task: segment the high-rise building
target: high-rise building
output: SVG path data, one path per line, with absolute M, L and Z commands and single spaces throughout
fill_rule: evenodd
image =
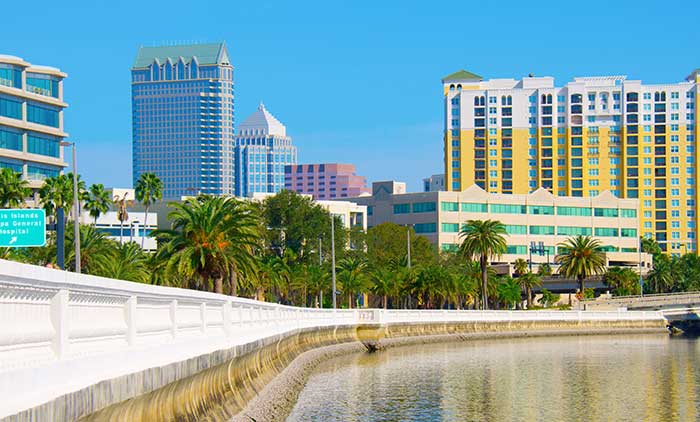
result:
M 276 193 L 284 188 L 284 171 L 286 165 L 293 164 L 297 162 L 297 151 L 290 138 L 286 133 L 286 127 L 268 111 L 261 102 L 257 110 L 248 117 L 238 128 L 238 133 L 235 137 L 234 157 L 235 191 L 235 196 L 249 196 L 255 193 Z
M 0 55 L 0 168 L 10 168 L 23 175 L 31 188 L 39 188 L 45 178 L 56 176 L 66 167 L 60 142 L 69 135 L 64 132 L 63 109 L 68 106 L 63 100 L 63 80 L 67 75 L 56 68 L 33 65 L 20 58 L 12 56 Z
M 620 198 L 640 199 L 640 230 L 643 236 L 655 238 L 666 252 L 677 254 L 697 251 L 697 205 L 700 198 L 696 184 L 698 168 L 698 89 L 700 73 L 697 69 L 682 82 L 669 84 L 647 84 L 621 76 L 578 77 L 563 87 L 555 87 L 553 77 L 528 77 L 521 79 L 485 79 L 470 72 L 459 71 L 442 79 L 445 107 L 445 172 L 447 190 L 461 191 L 474 183 L 491 193 L 525 194 L 542 187 L 559 196 L 595 196 L 607 189 Z
M 435 174 L 423 179 L 423 192 L 440 191 L 445 191 L 445 178 L 444 174 Z
M 312 195 L 314 200 L 353 197 L 372 192 L 366 186 L 365 177 L 356 175 L 356 167 L 351 164 L 325 163 L 323 164 L 309 164 L 291 165 L 285 167 L 285 189 L 299 193 Z
M 164 182 L 164 199 L 177 199 L 182 196 L 199 194 L 233 195 L 233 160 L 234 116 L 233 71 L 224 43 L 155 47 L 140 47 L 132 69 L 133 163 L 134 183 L 142 173 L 154 172 Z

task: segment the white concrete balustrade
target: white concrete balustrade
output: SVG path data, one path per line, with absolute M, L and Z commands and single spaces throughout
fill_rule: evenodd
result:
M 0 260 L 0 398 L 0 419 L 101 381 L 223 350 L 301 328 L 348 325 L 468 321 L 563 320 L 629 320 L 664 319 L 660 312 L 501 311 L 389 310 L 372 309 L 340 310 L 293 307 L 204 292 L 135 283 L 78 274 Z

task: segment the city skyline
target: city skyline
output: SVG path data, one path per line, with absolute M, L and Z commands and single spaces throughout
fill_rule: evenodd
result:
M 300 7 L 277 2 L 267 6 L 222 5 L 223 12 L 215 14 L 204 8 L 183 14 L 177 3 L 165 9 L 157 2 L 140 6 L 141 22 L 124 28 L 112 22 L 129 21 L 132 12 L 120 5 L 71 4 L 67 7 L 49 4 L 33 12 L 40 18 L 45 15 L 63 21 L 65 29 L 57 34 L 49 27 L 39 28 L 0 46 L 1 53 L 19 56 L 30 62 L 48 63 L 70 74 L 66 82 L 66 130 L 78 144 L 80 172 L 89 183 L 99 182 L 109 185 L 128 185 L 131 180 L 131 135 L 128 67 L 133 60 L 133 52 L 141 45 L 149 46 L 175 40 L 226 41 L 236 73 L 237 115 L 244 116 L 253 113 L 261 99 L 283 119 L 296 139 L 300 162 L 351 161 L 369 181 L 393 178 L 406 181 L 412 191 L 420 190 L 422 178 L 442 170 L 442 138 L 440 78 L 457 68 L 472 69 L 487 78 L 522 76 L 532 73 L 553 76 L 560 82 L 579 76 L 620 74 L 650 82 L 676 81 L 679 75 L 699 65 L 689 52 L 699 39 L 690 25 L 682 25 L 681 12 L 650 2 L 639 7 L 627 7 L 628 2 L 604 6 L 612 14 L 624 13 L 627 18 L 601 33 L 590 33 L 575 54 L 562 61 L 560 55 L 577 31 L 562 23 L 571 10 L 560 10 L 551 3 L 526 9 L 490 5 L 448 4 L 438 8 L 428 5 L 409 5 L 404 12 L 389 4 L 378 6 Z M 499 30 L 475 43 L 470 25 L 444 25 L 445 17 L 468 16 L 474 20 L 498 15 Z M 644 32 L 633 29 L 650 15 L 655 17 L 657 31 Z M 623 47 L 609 40 L 634 30 L 635 42 Z M 577 16 L 594 19 L 603 2 L 593 3 Z M 342 14 L 345 22 L 362 22 L 360 31 L 330 18 Z M 5 22 L 9 32 L 21 33 L 21 21 Z M 143 24 L 148 18 L 170 22 L 170 26 Z M 699 6 L 689 3 L 682 13 L 691 17 Z M 327 103 L 339 86 L 343 89 L 341 99 Z M 532 22 L 552 20 L 552 30 Z M 8 13 L 20 13 L 19 5 L 10 3 Z M 264 65 L 271 55 L 280 66 Z M 392 93 L 401 96 L 400 102 L 388 102 Z M 431 27 L 430 34 L 414 29 Z M 649 60 L 649 51 L 654 51 L 655 60 Z M 267 25 L 261 30 L 259 22 L 264 19 Z M 548 48 L 539 48 L 544 40 Z

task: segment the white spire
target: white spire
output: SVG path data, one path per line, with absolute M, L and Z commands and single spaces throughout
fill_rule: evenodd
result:
M 253 113 L 244 121 L 239 125 L 239 135 L 266 135 L 268 134 L 286 137 L 286 127 L 269 112 L 266 109 L 262 101 L 261 101 L 257 110 Z

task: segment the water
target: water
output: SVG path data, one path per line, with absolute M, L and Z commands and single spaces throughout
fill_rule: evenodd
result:
M 644 421 L 653 422 L 700 421 L 700 341 L 696 339 L 673 338 L 663 335 L 618 336 L 602 336 L 519 339 L 450 343 L 394 348 L 379 353 L 349 355 L 330 360 L 318 366 L 310 378 L 287 422 L 325 421 L 461 421 L 480 422 L 513 421 L 611 421 Z

